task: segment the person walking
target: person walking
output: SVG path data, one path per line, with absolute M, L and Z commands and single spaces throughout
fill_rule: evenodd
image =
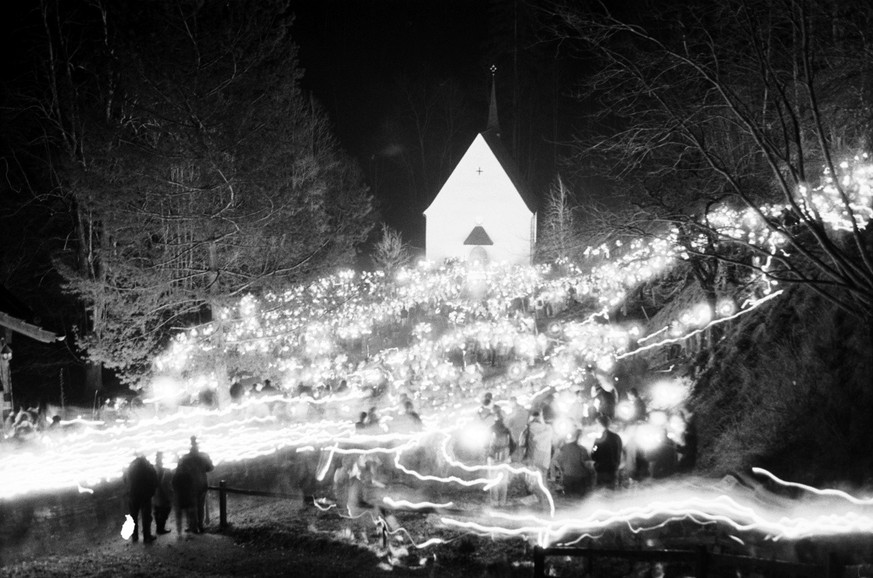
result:
M 609 429 L 610 419 L 601 413 L 597 419 L 599 435 L 592 449 L 591 457 L 594 462 L 598 486 L 614 489 L 618 480 L 618 471 L 621 463 L 622 443 L 620 436 Z
M 493 397 L 491 392 L 486 392 L 483 397 L 482 402 L 477 411 L 478 418 L 489 425 L 493 422 L 494 416 L 494 410 Z
M 633 414 L 628 421 L 632 423 L 638 423 L 647 421 L 648 413 L 646 404 L 635 387 L 631 387 L 627 394 L 628 400 L 631 404 Z
M 526 483 L 529 492 L 536 495 L 538 500 L 543 503 L 545 497 L 541 487 L 546 485 L 548 478 L 548 473 L 552 457 L 552 428 L 544 422 L 541 410 L 533 410 L 530 415 L 530 420 L 522 435 L 524 444 L 523 457 L 523 462 L 540 475 L 532 474 L 527 476 Z
M 504 423 L 504 418 L 499 406 L 495 406 L 494 416 L 495 420 L 491 427 L 491 432 L 487 456 L 487 464 L 492 467 L 510 463 L 512 454 L 515 450 L 515 444 L 510 431 Z M 509 471 L 489 470 L 491 479 L 495 481 L 490 491 L 491 506 L 506 506 L 509 481 Z
M 177 539 L 181 539 L 183 535 L 182 530 L 182 520 L 185 519 L 188 531 L 194 531 L 197 525 L 197 496 L 194 488 L 195 480 L 195 473 L 180 460 L 172 477 L 173 501 L 172 506 L 175 512 Z
M 172 484 L 173 472 L 163 466 L 163 452 L 157 452 L 156 457 L 155 468 L 157 476 L 157 484 L 153 501 L 156 532 L 159 535 L 170 533 L 166 526 L 172 508 L 173 500 L 173 489 Z
M 188 453 L 180 459 L 173 481 L 173 487 L 175 492 L 182 492 L 181 496 L 177 497 L 177 503 L 188 509 L 193 508 L 195 513 L 193 526 L 189 518 L 189 530 L 195 533 L 202 533 L 204 529 L 205 507 L 205 502 L 208 489 L 208 482 L 207 473 L 213 471 L 214 467 L 209 455 L 200 451 L 196 436 L 192 436 L 190 449 Z M 181 526 L 181 519 L 177 511 L 177 527 Z
M 129 514 L 133 520 L 134 526 L 131 538 L 134 542 L 138 541 L 140 527 L 142 530 L 144 543 L 152 542 L 155 538 L 151 532 L 152 514 L 152 505 L 151 500 L 157 486 L 157 474 L 155 468 L 145 457 L 142 453 L 138 453 L 126 469 L 123 476 L 128 496 L 128 506 Z
M 414 403 L 410 400 L 406 400 L 403 404 L 402 411 L 390 425 L 390 429 L 395 432 L 404 433 L 415 433 L 423 431 L 424 427 L 419 414 L 414 409 Z
M 554 464 L 561 474 L 561 483 L 565 496 L 580 497 L 584 496 L 593 485 L 594 474 L 593 469 L 589 463 L 591 459 L 586 449 L 578 443 L 582 430 L 576 430 L 555 455 Z
M 509 398 L 509 403 L 504 414 L 504 422 L 507 428 L 509 428 L 513 440 L 519 443 L 522 438 L 522 433 L 527 425 L 529 418 L 529 412 L 525 407 L 518 403 L 518 399 L 514 396 Z M 520 461 L 521 456 L 513 455 L 512 458 Z M 516 444 L 520 447 L 520 443 Z

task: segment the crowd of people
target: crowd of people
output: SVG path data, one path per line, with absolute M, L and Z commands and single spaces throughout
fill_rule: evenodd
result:
M 185 532 L 203 533 L 206 516 L 206 496 L 208 489 L 207 474 L 215 468 L 209 455 L 201 451 L 196 437 L 192 435 L 189 452 L 180 457 L 174 470 L 165 467 L 162 452 L 157 452 L 153 465 L 143 453 L 138 453 L 125 470 L 123 476 L 128 502 L 128 513 L 134 522 L 130 540 L 137 542 L 141 532 L 145 543 L 153 542 L 158 535 L 170 533 L 167 524 L 171 512 L 175 509 L 175 517 L 177 538 L 183 537 L 183 520 L 186 524 Z M 155 533 L 151 532 L 153 520 L 155 525 Z
M 531 399 L 527 407 L 513 396 L 497 401 L 491 392 L 484 394 L 469 423 L 455 431 L 452 444 L 447 447 L 452 457 L 469 465 L 488 465 L 488 494 L 491 507 L 504 507 L 512 503 L 546 507 L 550 495 L 562 495 L 571 499 L 582 498 L 595 490 L 616 491 L 648 478 L 663 477 L 690 465 L 696 441 L 692 425 L 684 421 L 680 429 L 651 418 L 661 412 L 648 412 L 643 396 L 633 387 L 621 395 L 615 388 L 597 386 L 562 393 L 546 390 Z M 332 475 L 334 495 L 342 512 L 360 527 L 360 518 L 392 525 L 389 508 L 385 507 L 382 498 L 389 495 L 388 487 L 396 480 L 398 465 L 423 475 L 445 476 L 448 471 L 435 446 L 429 448 L 428 433 L 408 394 L 399 393 L 395 406 L 372 407 L 359 413 L 354 432 L 362 436 L 396 433 L 423 433 L 414 446 L 406 449 L 397 461 L 378 452 L 345 453 L 338 457 Z M 471 450 L 464 438 L 469 432 L 487 430 L 487 438 L 481 450 Z M 380 445 L 404 443 L 399 441 L 379 441 Z
M 696 436 L 693 423 L 679 410 L 671 418 L 662 412 L 648 412 L 645 401 L 636 388 L 629 388 L 622 400 L 616 388 L 604 387 L 598 384 L 591 387 L 589 392 L 577 388 L 572 402 L 558 401 L 554 392 L 546 392 L 526 409 L 513 396 L 503 403 L 496 403 L 491 393 L 484 394 L 475 417 L 491 429 L 485 456 L 488 465 L 519 464 L 536 473 L 524 475 L 524 489 L 542 504 L 544 487 L 549 487 L 568 497 L 582 497 L 597 488 L 615 490 L 651 478 L 657 478 L 692 469 L 696 449 Z M 506 506 L 509 475 L 496 469 L 491 472 L 496 482 L 490 490 L 491 505 Z
M 10 412 L 2 424 L 3 435 L 0 440 L 5 439 L 17 442 L 25 442 L 42 433 L 60 431 L 62 418 L 58 415 L 54 415 L 50 420 L 37 406 L 21 406 L 17 412 Z

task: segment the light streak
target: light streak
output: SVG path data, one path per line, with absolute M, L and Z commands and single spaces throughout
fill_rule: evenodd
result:
M 316 479 L 321 482 L 329 469 L 333 459 L 333 457 L 337 448 L 336 445 L 330 446 L 330 452 L 328 458 L 324 460 L 324 464 L 319 470 L 316 475 Z
M 541 530 L 541 526 L 524 526 L 517 528 L 512 528 L 496 525 L 489 526 L 476 522 L 459 520 L 447 517 L 443 517 L 439 521 L 447 526 L 451 526 L 473 531 L 482 534 L 498 535 L 508 537 L 528 536 L 537 533 Z
M 482 465 L 470 466 L 454 459 L 447 451 L 445 442 L 441 448 L 445 460 L 452 466 L 472 473 L 481 471 L 496 472 L 503 472 L 517 474 L 522 474 L 533 477 L 536 481 L 538 487 L 548 502 L 551 515 L 554 516 L 555 512 L 555 506 L 553 498 L 543 478 L 542 472 L 537 469 L 528 468 L 523 466 L 513 466 L 512 464 Z M 495 480 L 486 478 L 484 491 L 496 484 Z
M 383 499 L 383 503 L 394 509 L 411 509 L 415 510 L 430 509 L 446 509 L 454 507 L 454 502 L 438 503 L 430 502 L 426 501 L 422 502 L 411 502 L 405 499 L 395 500 L 386 496 Z
M 436 545 L 447 544 L 451 542 L 445 539 L 437 538 L 431 538 L 421 543 L 415 543 L 414 541 L 410 540 L 415 547 L 419 549 L 424 549 Z
M 664 327 L 652 333 L 637 340 L 639 343 L 643 343 L 667 331 L 668 331 L 669 327 Z
M 565 511 L 555 518 L 541 518 L 534 515 L 515 515 L 498 512 L 491 512 L 491 522 L 461 520 L 447 516 L 440 519 L 446 525 L 494 535 L 536 537 L 541 545 L 577 540 L 580 535 L 591 535 L 623 524 L 638 534 L 676 521 L 691 520 L 700 525 L 718 523 L 740 532 L 752 532 L 769 536 L 771 540 L 790 539 L 826 535 L 873 534 L 873 518 L 870 514 L 850 510 L 840 511 L 827 504 L 799 504 L 781 501 L 775 498 L 768 503 L 761 491 L 745 491 L 736 486 L 729 496 L 716 488 L 674 484 L 641 493 L 635 496 L 614 494 L 605 502 L 603 496 L 595 496 L 589 503 L 574 511 Z M 597 507 L 600 502 L 606 507 Z
M 598 534 L 582 533 L 581 535 L 574 539 L 568 542 L 561 542 L 555 545 L 568 547 L 577 544 L 585 539 L 594 539 L 592 540 L 600 539 L 604 534 L 602 533 Z
M 857 505 L 868 506 L 873 505 L 873 498 L 868 498 L 864 499 L 856 498 L 843 491 L 834 489 L 820 489 L 799 483 L 786 481 L 779 478 L 770 472 L 762 468 L 756 467 L 752 468 L 753 473 L 765 476 L 777 483 L 786 487 L 795 487 L 814 494 L 822 496 L 830 496 L 837 497 Z
M 755 301 L 747 308 L 741 310 L 728 317 L 724 317 L 716 319 L 710 322 L 705 326 L 679 336 L 662 340 L 616 356 L 616 360 L 623 359 L 654 348 L 686 340 L 693 336 L 701 333 L 705 331 L 710 327 L 737 318 L 750 312 L 782 294 L 785 290 L 779 290 Z

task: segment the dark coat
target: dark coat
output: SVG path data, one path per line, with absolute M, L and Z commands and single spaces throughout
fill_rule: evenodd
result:
M 215 469 L 208 455 L 197 451 L 191 451 L 180 459 L 172 480 L 172 484 L 176 506 L 180 508 L 192 507 L 196 505 L 198 496 L 207 491 L 208 486 L 207 473 Z
M 148 499 L 152 497 L 158 485 L 158 479 L 156 471 L 153 465 L 144 456 L 138 456 L 130 464 L 124 474 L 124 479 L 131 499 L 140 500 Z
M 192 450 L 180 459 L 176 470 L 182 470 L 190 474 L 195 491 L 206 491 L 208 484 L 207 473 L 213 470 L 214 466 L 208 454 L 203 453 L 196 450 Z
M 596 441 L 591 454 L 591 458 L 595 464 L 595 470 L 599 473 L 610 473 L 614 474 L 618 469 L 621 461 L 622 443 L 620 436 L 612 431 L 605 430 L 602 436 Z
M 559 451 L 555 459 L 556 464 L 561 470 L 564 477 L 569 478 L 583 478 L 588 476 L 589 471 L 585 463 L 590 460 L 587 450 L 579 445 L 575 442 L 568 442 Z
M 194 472 L 182 467 L 180 462 L 173 475 L 172 482 L 174 504 L 176 507 L 182 509 L 196 506 L 197 492 L 195 489 Z
M 503 422 L 499 419 L 491 426 L 491 434 L 488 451 L 488 457 L 498 463 L 509 462 L 511 455 L 515 450 L 515 444 L 510 431 Z
M 167 507 L 172 506 L 173 500 L 173 488 L 172 484 L 173 476 L 173 472 L 165 468 L 161 468 L 158 474 L 158 483 L 153 502 L 156 508 Z

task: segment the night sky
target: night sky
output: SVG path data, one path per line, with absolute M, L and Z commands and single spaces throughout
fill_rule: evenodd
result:
M 293 4 L 296 17 L 292 35 L 300 47 L 300 60 L 305 71 L 304 86 L 314 92 L 332 112 L 339 138 L 354 151 L 363 154 L 377 152 L 373 134 L 378 132 L 392 108 L 397 106 L 399 97 L 393 84 L 402 75 L 424 74 L 434 77 L 455 76 L 467 83 L 487 86 L 488 65 L 484 63 L 483 47 L 487 30 L 486 3 L 480 0 L 448 0 L 442 1 L 390 0 L 375 2 L 364 2 L 345 0 L 309 0 Z M 483 93 L 478 104 L 484 104 L 487 96 Z
M 536 119 L 514 139 L 513 105 L 537 107 L 533 102 L 538 96 L 513 94 L 513 70 L 516 56 L 530 59 L 531 53 L 553 50 L 539 43 L 534 51 L 531 30 L 512 30 L 518 19 L 524 29 L 524 10 L 532 9 L 526 3 L 473 0 L 444 0 L 436 1 L 394 0 L 367 2 L 343 0 L 293 2 L 296 20 L 291 34 L 300 48 L 300 62 L 305 71 L 303 83 L 329 111 L 341 144 L 359 161 L 384 218 L 416 246 L 423 247 L 424 210 L 478 131 L 485 130 L 491 86 L 490 65 L 497 64 L 498 109 L 505 140 L 510 149 L 532 151 L 520 166 L 536 189 L 553 177 L 555 166 L 554 147 L 546 142 L 553 134 L 533 136 L 539 131 L 554 131 L 554 119 Z M 434 87 L 451 84 L 459 88 L 458 102 L 453 104 L 463 127 L 451 143 L 452 161 L 435 171 L 426 185 L 411 185 L 405 177 L 401 154 L 405 152 L 411 123 L 401 87 L 411 84 L 433 92 Z M 440 133 L 431 133 L 426 143 L 433 148 L 444 146 Z M 542 84 L 541 79 L 531 74 L 518 84 Z M 547 151 L 548 160 L 537 151 L 538 147 Z M 552 70 L 546 70 L 550 90 Z

